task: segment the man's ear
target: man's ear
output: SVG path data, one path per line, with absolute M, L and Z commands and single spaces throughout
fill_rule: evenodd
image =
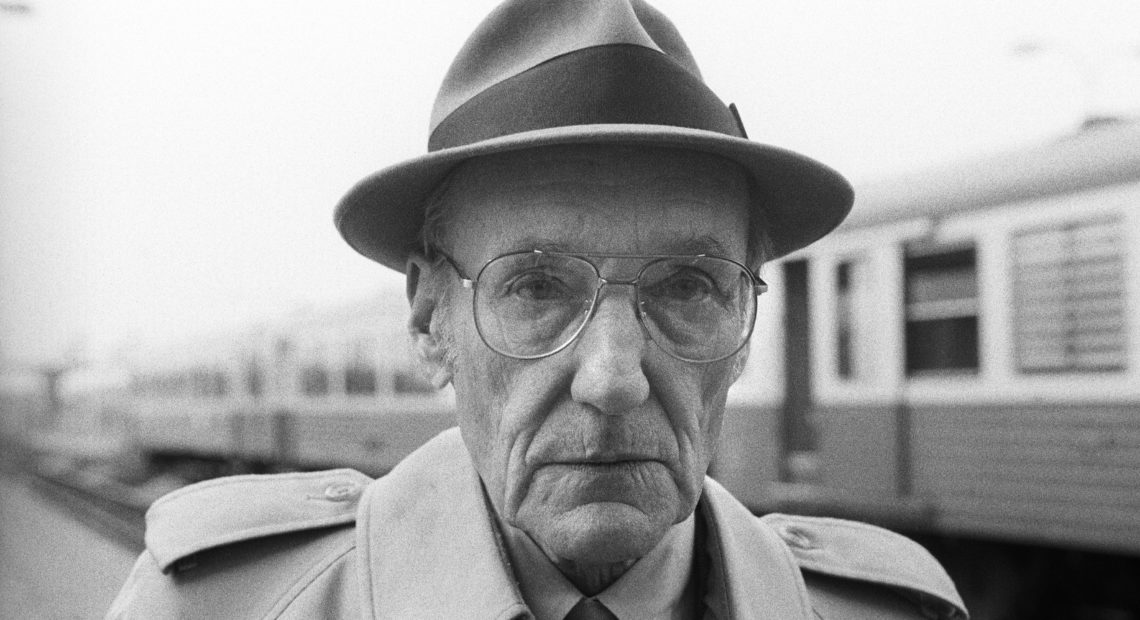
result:
M 428 375 L 429 382 L 438 389 L 443 387 L 451 381 L 452 373 L 445 343 L 440 336 L 438 324 L 440 319 L 437 313 L 443 292 L 438 270 L 439 266 L 416 251 L 408 259 L 406 265 L 406 291 L 411 309 L 409 329 L 415 354 Z

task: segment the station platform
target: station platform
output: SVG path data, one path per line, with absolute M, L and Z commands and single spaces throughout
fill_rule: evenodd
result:
M 134 563 L 136 553 L 108 540 L 92 530 L 8 472 L 0 470 L 0 618 L 43 620 L 99 619 L 103 617 Z

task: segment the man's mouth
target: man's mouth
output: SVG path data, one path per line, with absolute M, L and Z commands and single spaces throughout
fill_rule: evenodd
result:
M 576 470 L 586 472 L 607 472 L 618 473 L 630 471 L 643 466 L 654 461 L 650 459 L 619 459 L 614 460 L 571 461 L 557 464 Z

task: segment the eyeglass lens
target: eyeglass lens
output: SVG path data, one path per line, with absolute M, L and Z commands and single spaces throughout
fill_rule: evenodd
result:
M 598 272 L 590 262 L 577 256 L 529 252 L 503 256 L 489 262 L 479 274 L 475 298 L 475 323 L 488 346 L 505 355 L 524 358 L 540 357 L 562 348 L 577 336 L 589 318 L 600 283 Z M 644 266 L 637 279 L 637 295 L 642 321 L 653 340 L 670 354 L 689 361 L 710 361 L 730 355 L 741 347 L 750 334 L 755 308 L 755 296 L 750 273 L 734 262 L 713 257 L 678 257 L 655 260 Z

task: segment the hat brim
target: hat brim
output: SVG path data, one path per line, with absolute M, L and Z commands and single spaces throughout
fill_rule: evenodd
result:
M 403 273 L 409 253 L 416 245 L 423 219 L 424 200 L 457 164 L 475 157 L 553 145 L 592 144 L 634 145 L 685 149 L 718 155 L 738 163 L 751 175 L 754 187 L 751 209 L 764 211 L 773 254 L 769 259 L 784 256 L 813 242 L 837 227 L 851 209 L 854 195 L 851 185 L 835 170 L 806 156 L 781 148 L 710 131 L 671 126 L 635 124 L 599 124 L 560 127 L 517 133 L 468 145 L 431 152 L 381 170 L 363 179 L 342 198 L 334 213 L 335 224 L 346 242 L 360 254 Z

